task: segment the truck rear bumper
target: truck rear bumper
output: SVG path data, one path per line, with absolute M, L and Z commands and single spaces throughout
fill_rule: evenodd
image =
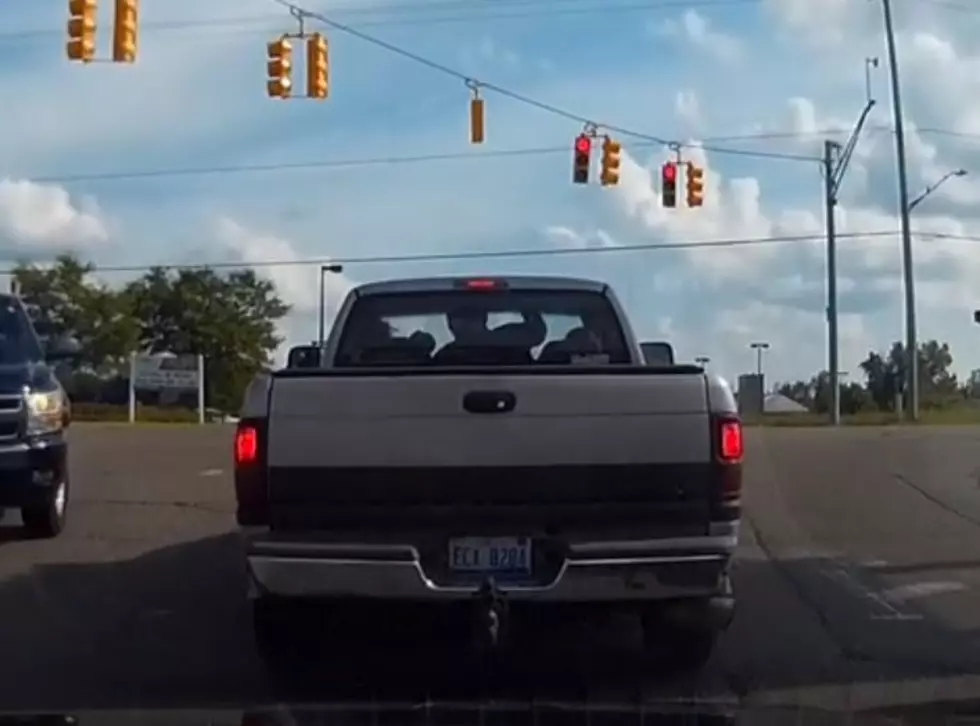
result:
M 714 597 L 724 592 L 730 563 L 737 543 L 737 523 L 724 523 L 713 536 L 639 541 L 585 543 L 571 545 L 554 577 L 542 582 L 496 582 L 497 589 L 512 600 L 564 603 L 612 603 Z M 247 541 L 247 566 L 250 597 L 266 596 L 323 598 L 344 597 L 420 601 L 465 600 L 477 594 L 480 582 L 441 581 L 427 573 L 418 551 L 413 546 L 289 543 L 253 538 Z

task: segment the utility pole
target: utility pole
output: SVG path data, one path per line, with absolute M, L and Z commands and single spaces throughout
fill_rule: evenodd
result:
M 319 291 L 318 342 L 319 354 L 317 355 L 322 356 L 326 333 L 325 329 L 326 309 L 326 273 L 339 274 L 343 272 L 343 265 L 334 263 L 332 264 L 321 265 L 319 271 Z
M 864 107 L 844 147 L 832 140 L 826 140 L 824 146 L 823 169 L 826 218 L 827 250 L 827 306 L 826 310 L 828 327 L 828 369 L 831 385 L 831 404 L 830 409 L 831 425 L 838 426 L 841 420 L 839 378 L 839 340 L 837 286 L 836 231 L 835 211 L 841 186 L 865 123 L 876 102 L 871 94 L 870 69 L 878 66 L 878 58 L 865 58 L 865 66 L 867 99 Z
M 882 0 L 884 27 L 889 60 L 899 189 L 899 199 L 903 260 L 906 336 L 905 351 L 907 360 L 906 373 L 907 407 L 912 421 L 919 421 L 919 393 L 916 314 L 909 202 L 903 116 L 895 37 L 892 19 L 890 0 Z

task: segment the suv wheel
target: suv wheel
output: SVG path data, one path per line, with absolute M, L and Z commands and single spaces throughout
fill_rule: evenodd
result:
M 41 538 L 49 538 L 57 536 L 64 528 L 66 521 L 70 490 L 69 480 L 66 475 L 62 481 L 44 496 L 42 502 L 21 508 L 21 514 L 24 526 L 29 536 Z

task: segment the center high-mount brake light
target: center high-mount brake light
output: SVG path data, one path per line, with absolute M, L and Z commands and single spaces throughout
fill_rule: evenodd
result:
M 742 425 L 740 421 L 735 419 L 723 419 L 719 422 L 718 437 L 718 454 L 722 461 L 732 463 L 740 462 L 744 453 L 744 441 Z
M 487 279 L 470 279 L 465 282 L 465 288 L 472 290 L 490 290 L 495 289 L 499 286 L 495 280 Z
M 240 466 L 254 462 L 258 457 L 258 449 L 259 443 L 258 430 L 252 426 L 242 426 L 236 432 L 234 447 L 235 464 Z

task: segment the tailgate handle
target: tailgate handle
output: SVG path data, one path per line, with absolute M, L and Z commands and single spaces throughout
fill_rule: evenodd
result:
M 467 412 L 488 414 L 493 413 L 506 413 L 514 410 L 517 400 L 515 394 L 509 391 L 470 391 L 463 398 L 463 407 Z

